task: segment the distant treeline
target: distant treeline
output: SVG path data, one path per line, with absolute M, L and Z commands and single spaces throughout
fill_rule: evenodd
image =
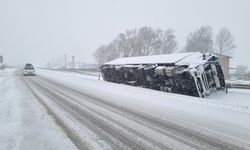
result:
M 121 33 L 113 40 L 106 45 L 102 45 L 95 50 L 94 56 L 99 65 L 112 60 L 120 57 L 141 56 L 162 54 L 166 54 L 173 53 L 177 51 L 188 52 L 200 52 L 204 53 L 209 52 L 217 52 L 217 53 L 230 55 L 232 51 L 236 48 L 233 37 L 228 29 L 222 28 L 216 36 L 215 39 L 213 38 L 212 29 L 210 26 L 203 26 L 196 30 L 192 32 L 188 35 L 185 47 L 180 50 L 178 48 L 178 44 L 176 40 L 175 31 L 172 29 L 163 30 L 161 29 L 154 29 L 150 27 L 145 26 L 138 29 L 134 29 L 126 30 L 125 33 Z

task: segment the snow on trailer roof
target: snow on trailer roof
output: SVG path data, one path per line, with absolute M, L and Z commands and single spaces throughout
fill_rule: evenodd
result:
M 195 55 L 196 57 L 193 57 L 197 59 L 197 57 L 198 56 L 202 56 L 202 54 L 198 52 L 199 53 L 191 52 L 189 53 L 175 53 L 171 54 L 157 55 L 145 56 L 133 57 L 129 57 L 119 58 L 104 64 L 113 65 L 121 65 L 128 64 L 126 65 L 133 64 L 172 64 L 176 63 L 193 55 Z M 195 61 L 191 59 L 190 61 Z
M 194 53 L 191 55 L 177 62 L 176 65 L 195 65 L 202 64 L 206 63 L 207 59 L 208 58 L 204 59 L 203 56 L 203 54 L 199 52 L 195 52 L 197 53 Z M 206 56 L 209 54 L 205 54 L 205 57 L 209 57 L 210 56 Z

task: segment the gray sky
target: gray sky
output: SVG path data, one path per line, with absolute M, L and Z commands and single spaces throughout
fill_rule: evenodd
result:
M 175 30 L 180 49 L 185 46 L 186 38 L 190 32 L 203 25 L 210 25 L 213 29 L 214 36 L 220 28 L 225 27 L 229 29 L 235 38 L 237 49 L 233 56 L 234 58 L 232 62 L 234 66 L 238 64 L 246 64 L 250 68 L 250 0 L 0 0 L 0 55 L 4 55 L 6 62 L 10 64 L 21 64 L 27 62 L 43 65 L 48 61 L 59 59 L 65 54 L 69 56 L 75 55 L 78 61 L 90 62 L 94 62 L 92 55 L 95 49 L 102 44 L 106 44 L 118 35 L 118 33 L 123 32 L 127 29 L 138 28 L 144 26 L 150 26 L 163 29 L 172 28 Z

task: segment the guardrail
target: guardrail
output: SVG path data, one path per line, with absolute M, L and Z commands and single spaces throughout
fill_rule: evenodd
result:
M 243 84 L 231 83 L 227 83 L 227 88 L 233 88 L 246 89 L 250 89 L 250 84 Z
M 250 89 L 250 86 L 248 85 L 231 85 L 227 88 L 233 88 L 246 89 Z
M 55 69 L 43 68 L 39 68 L 42 69 L 51 70 L 56 71 L 69 72 L 75 74 L 79 74 L 91 76 L 96 76 L 99 81 L 102 77 L 102 74 L 100 72 L 88 71 L 83 70 L 79 69 Z

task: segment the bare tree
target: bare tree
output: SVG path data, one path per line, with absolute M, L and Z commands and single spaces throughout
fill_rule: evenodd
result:
M 238 65 L 236 68 L 236 73 L 235 71 L 237 77 L 238 76 L 242 76 L 246 75 L 247 71 L 247 69 L 248 67 L 244 65 Z
M 187 38 L 187 42 L 186 44 L 185 51 L 190 52 L 202 52 L 200 53 L 212 52 L 213 50 L 213 43 L 212 32 L 212 28 L 209 26 L 203 26 L 201 27 L 195 31 L 190 33 Z
M 155 53 L 154 51 L 158 41 L 157 40 L 157 36 L 153 29 L 154 28 L 148 27 L 142 27 L 141 29 L 140 27 L 137 37 L 137 48 L 135 50 L 134 55 L 138 56 L 142 56 L 151 55 Z
M 98 48 L 97 48 L 93 56 L 94 56 L 99 66 L 99 67 L 106 62 L 106 57 L 105 59 L 106 55 L 106 46 L 104 45 L 102 45 Z
M 94 56 L 97 61 L 99 65 L 100 66 L 105 63 L 109 61 L 113 60 L 120 57 L 120 52 L 118 48 L 118 42 L 115 40 L 113 41 L 106 46 L 107 45 L 103 45 L 101 46 L 95 51 Z
M 166 54 L 173 53 L 177 48 L 177 43 L 176 38 L 174 34 L 174 30 L 173 29 L 169 29 L 166 31 L 164 31 L 160 29 L 156 31 L 156 33 L 159 39 L 159 43 L 158 43 L 159 45 L 155 48 L 158 48 L 159 49 L 157 54 Z
M 101 46 L 95 51 L 94 56 L 100 66 L 104 63 L 120 57 L 138 56 L 142 56 L 156 54 L 161 54 L 172 53 L 175 49 L 176 51 L 177 43 L 175 39 L 174 30 L 170 29 L 166 31 L 160 30 L 161 29 L 155 30 L 150 27 L 143 27 L 138 30 L 136 29 L 128 30 L 124 33 L 120 33 L 116 38 L 107 45 L 103 45 Z
M 231 33 L 228 29 L 224 28 L 222 28 L 219 32 L 217 36 L 216 37 L 215 42 L 216 50 L 218 50 L 219 54 L 230 54 L 236 47 L 235 42 L 234 44 L 234 39 L 231 34 Z
M 247 79 L 250 79 L 250 72 L 249 70 L 246 74 Z
M 106 46 L 106 52 L 105 50 L 106 54 L 106 58 L 105 61 L 107 62 L 115 59 L 120 57 L 120 52 L 118 48 L 118 42 L 116 42 L 115 40 L 113 41 Z
M 118 42 L 118 48 L 121 54 L 121 57 L 127 57 L 132 56 L 134 51 L 135 51 L 137 43 L 137 30 L 135 29 L 131 29 L 133 30 L 128 30 L 124 33 L 120 33 L 118 37 L 117 39 L 116 37 L 117 44 Z

